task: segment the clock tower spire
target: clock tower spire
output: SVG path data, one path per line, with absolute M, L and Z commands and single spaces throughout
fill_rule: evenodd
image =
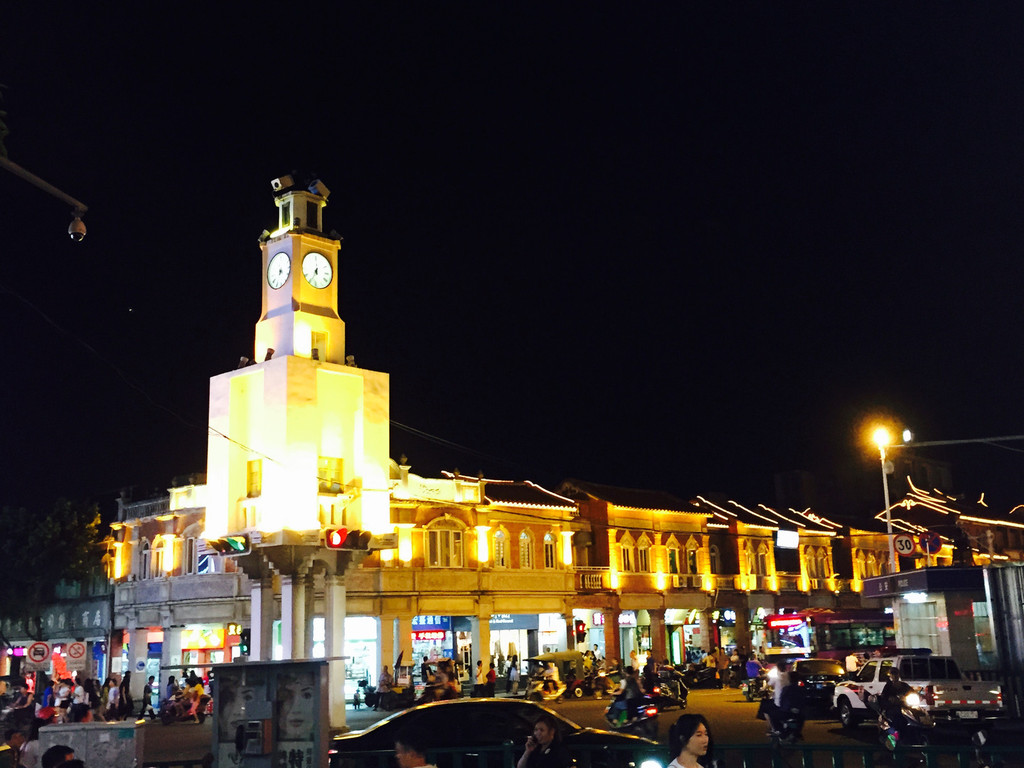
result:
M 264 232 L 260 239 L 263 269 L 261 316 L 256 325 L 254 359 L 258 363 L 273 356 L 290 355 L 340 364 L 345 362 L 345 326 L 338 313 L 337 281 L 340 240 L 322 233 L 322 212 L 331 191 L 318 179 L 314 179 L 305 186 L 296 183 L 292 176 L 282 176 L 272 182 L 279 214 L 279 225 L 273 232 Z

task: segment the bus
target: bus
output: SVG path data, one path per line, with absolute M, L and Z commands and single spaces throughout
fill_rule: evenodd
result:
M 764 648 L 767 658 L 809 655 L 820 658 L 832 658 L 842 661 L 850 652 L 887 654 L 894 652 L 896 646 L 893 616 L 891 610 L 857 609 L 834 610 L 813 608 L 798 612 L 769 615 L 764 620 L 765 641 Z

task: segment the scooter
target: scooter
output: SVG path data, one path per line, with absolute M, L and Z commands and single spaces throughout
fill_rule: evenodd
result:
M 590 673 L 579 679 L 572 679 L 566 682 L 566 697 L 581 698 L 585 695 L 592 695 L 596 698 L 600 698 L 606 690 L 604 683 L 596 674 Z
M 683 676 L 686 686 L 691 689 L 696 688 L 719 688 L 723 687 L 723 681 L 719 679 L 716 668 L 700 667 L 691 664 L 691 668 L 686 671 Z
M 658 728 L 658 708 L 649 696 L 644 696 L 638 703 L 634 704 L 630 712 L 625 699 L 614 700 L 605 710 L 605 718 L 612 730 L 653 739 L 657 738 Z
M 876 698 L 872 703 L 878 714 L 878 738 L 882 745 L 891 753 L 899 746 L 927 746 L 930 741 L 930 733 L 935 724 L 933 716 L 921 707 L 919 694 L 912 692 L 903 697 L 898 710 L 887 711 Z
M 681 681 L 670 681 L 660 680 L 651 690 L 648 694 L 648 698 L 660 711 L 670 709 L 686 709 L 689 691 Z
M 174 722 L 197 722 L 201 724 L 205 721 L 211 701 L 211 696 L 204 693 L 199 698 L 198 704 L 193 708 L 193 701 L 180 697 L 165 700 L 161 705 L 159 712 L 160 721 L 166 726 Z
M 756 677 L 746 679 L 740 685 L 740 689 L 748 701 L 752 702 L 761 699 L 767 684 L 767 673 L 762 669 Z
M 532 677 L 529 682 L 529 686 L 526 693 L 526 699 L 536 701 L 553 701 L 559 699 L 566 692 L 567 688 L 566 684 L 559 680 L 554 687 L 547 685 L 548 682 L 555 682 L 541 677 Z

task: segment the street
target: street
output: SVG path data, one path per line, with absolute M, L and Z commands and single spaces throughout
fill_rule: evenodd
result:
M 659 717 L 659 741 L 667 745 L 669 728 L 682 712 L 703 714 L 709 721 L 716 744 L 722 746 L 767 743 L 765 723 L 756 719 L 757 704 L 748 702 L 737 689 L 711 690 L 697 689 L 690 691 L 687 710 L 663 712 Z M 149 761 L 167 761 L 175 759 L 200 759 L 210 748 L 212 740 L 211 718 L 202 725 L 181 722 L 166 726 L 158 722 L 147 723 L 145 727 L 145 758 Z M 826 713 L 810 712 L 804 731 L 804 743 L 827 745 L 877 745 L 875 728 L 867 723 L 848 731 L 842 728 L 837 719 Z M 589 698 L 561 701 L 546 705 L 580 725 L 601 728 L 607 727 L 603 715 L 608 699 L 596 700 Z M 360 730 L 392 714 L 363 707 L 355 711 L 350 705 L 346 711 L 347 725 L 352 730 Z M 964 732 L 939 727 L 935 732 L 934 743 L 963 744 L 968 741 Z M 993 744 L 1019 743 L 1019 731 L 994 733 Z

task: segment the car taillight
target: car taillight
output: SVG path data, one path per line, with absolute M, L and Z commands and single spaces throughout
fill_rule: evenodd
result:
M 652 717 L 658 713 L 657 707 L 652 706 L 645 708 L 644 712 L 645 716 Z
M 656 685 L 653 688 L 653 693 L 655 694 L 659 694 L 660 692 L 660 686 Z

